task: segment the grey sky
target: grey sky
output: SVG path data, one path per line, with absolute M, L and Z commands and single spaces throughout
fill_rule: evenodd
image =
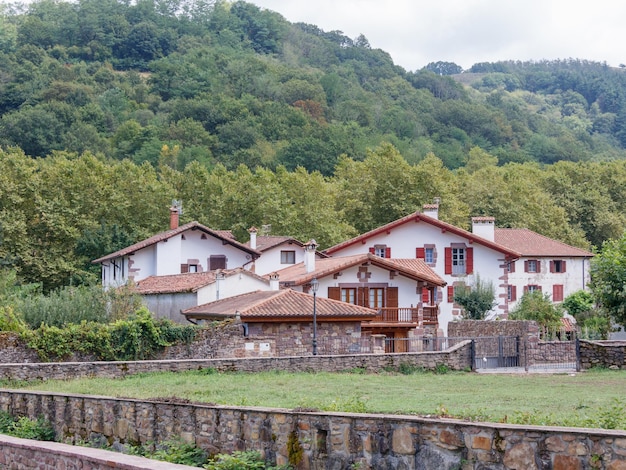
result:
M 383 49 L 391 55 L 395 63 L 409 70 L 418 70 L 430 62 L 449 61 L 466 68 L 477 62 L 504 60 L 530 60 L 574 58 L 605 62 L 614 67 L 626 62 L 626 52 L 621 52 L 626 40 L 626 2 L 614 0 L 597 0 L 593 2 L 568 0 L 438 0 L 425 2 L 421 0 L 248 0 L 257 5 L 278 12 L 291 22 L 304 22 L 316 25 L 325 31 L 339 30 L 349 37 L 354 38 L 363 33 L 373 48 Z

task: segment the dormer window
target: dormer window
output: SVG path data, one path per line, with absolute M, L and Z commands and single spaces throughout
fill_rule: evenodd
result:
M 386 245 L 376 245 L 369 249 L 370 253 L 380 257 L 383 258 L 391 258 L 391 248 Z

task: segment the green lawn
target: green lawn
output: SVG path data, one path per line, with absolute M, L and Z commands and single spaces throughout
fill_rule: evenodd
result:
M 176 397 L 198 402 L 233 405 L 287 408 L 313 408 L 321 410 L 424 415 L 451 416 L 475 420 L 546 425 L 562 425 L 626 429 L 626 371 L 600 370 L 574 374 L 528 374 L 512 375 L 453 372 L 442 374 L 419 372 L 406 375 L 395 373 L 373 374 L 349 373 L 296 373 L 269 372 L 252 374 L 238 373 L 218 373 L 212 370 L 176 373 L 141 374 L 123 379 L 85 379 L 69 381 L 49 381 L 33 384 L 22 384 L 24 389 L 120 397 L 149 398 L 167 398 Z M 21 385 L 5 383 L 0 385 L 15 388 Z

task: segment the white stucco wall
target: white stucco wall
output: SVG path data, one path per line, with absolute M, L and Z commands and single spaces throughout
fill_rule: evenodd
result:
M 548 294 L 552 299 L 553 285 L 563 285 L 563 299 L 577 291 L 585 289 L 590 279 L 589 273 L 590 263 L 590 259 L 561 257 L 547 258 L 532 257 L 530 258 L 522 258 L 516 261 L 515 268 L 515 272 L 509 273 L 508 278 L 511 285 L 516 287 L 517 300 L 511 303 L 510 308 L 513 309 L 519 302 L 524 292 L 524 287 L 530 285 L 540 285 L 542 292 Z M 530 273 L 524 272 L 524 261 L 529 259 L 537 260 L 541 262 L 541 268 L 539 273 Z M 550 261 L 556 259 L 566 261 L 566 272 L 562 273 L 550 273 Z
M 264 251 L 261 257 L 256 260 L 254 264 L 254 272 L 259 275 L 263 275 L 278 271 L 279 270 L 290 266 L 293 264 L 281 264 L 281 251 L 295 251 L 295 265 L 304 261 L 304 248 L 298 245 L 283 244 Z
M 407 223 L 394 228 L 388 233 L 382 233 L 367 239 L 366 243 L 358 242 L 334 253 L 332 257 L 351 255 L 368 252 L 370 247 L 380 244 L 391 248 L 391 258 L 416 258 L 416 248 L 426 245 L 434 245 L 435 250 L 436 262 L 429 266 L 451 287 L 456 282 L 464 282 L 471 285 L 474 281 L 474 276 L 457 276 L 445 274 L 445 248 L 454 243 L 465 243 L 466 247 L 473 247 L 474 274 L 478 274 L 482 282 L 493 283 L 496 295 L 496 300 L 499 304 L 494 313 L 506 311 L 507 305 L 507 287 L 504 278 L 504 254 L 482 245 L 475 243 L 470 244 L 466 238 L 450 232 L 444 232 L 439 228 L 422 221 Z M 453 316 L 454 305 L 447 298 L 447 288 L 439 289 L 438 301 L 439 309 L 439 326 L 447 335 L 447 324 L 458 317 Z

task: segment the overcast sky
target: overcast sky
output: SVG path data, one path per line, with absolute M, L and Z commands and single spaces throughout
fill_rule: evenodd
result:
M 382 49 L 391 55 L 395 63 L 410 71 L 419 69 L 431 62 L 442 61 L 454 62 L 465 69 L 476 63 L 503 60 L 531 60 L 576 58 L 604 62 L 614 67 L 626 62 L 626 51 L 622 52 L 626 42 L 626 2 L 618 0 L 577 1 L 573 0 L 286 0 L 247 0 L 256 5 L 279 13 L 291 22 L 303 22 L 316 25 L 324 31 L 339 30 L 352 39 L 363 33 L 372 47 Z

